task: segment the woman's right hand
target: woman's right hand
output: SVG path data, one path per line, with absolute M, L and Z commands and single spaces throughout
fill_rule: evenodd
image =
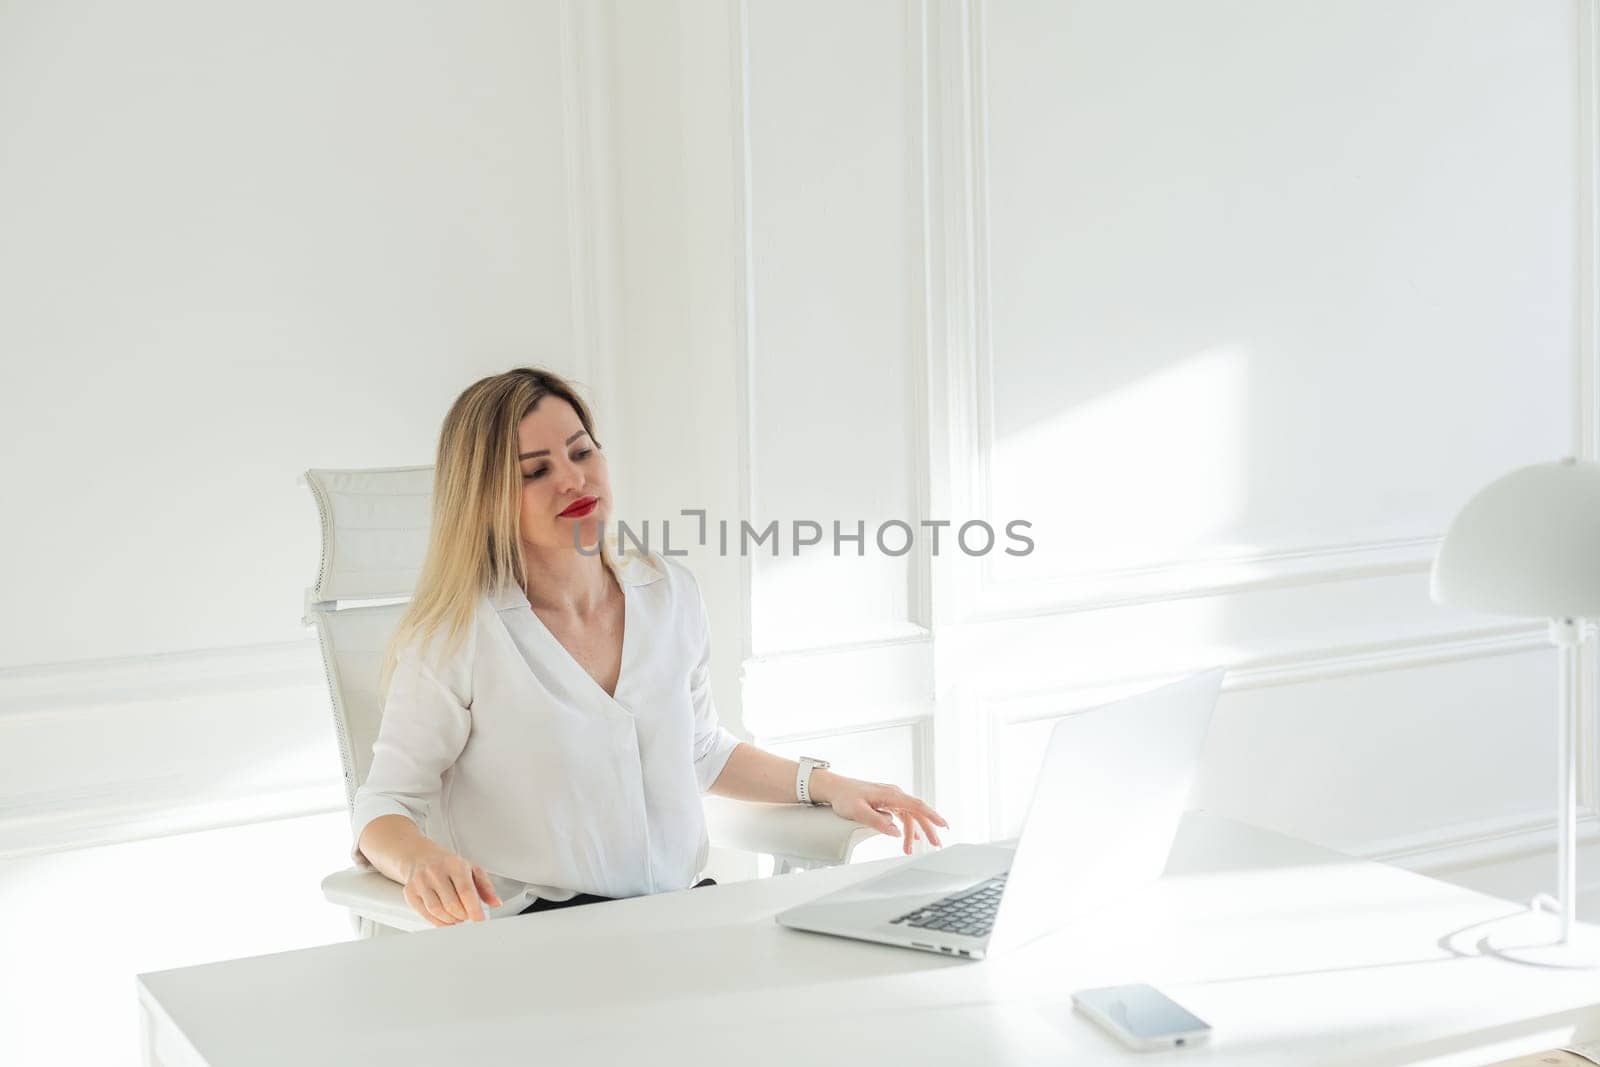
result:
M 411 907 L 436 927 L 452 925 L 469 920 L 480 922 L 487 920 L 482 905 L 498 906 L 502 904 L 486 872 L 462 857 L 441 849 L 415 861 L 404 885 L 404 897 Z

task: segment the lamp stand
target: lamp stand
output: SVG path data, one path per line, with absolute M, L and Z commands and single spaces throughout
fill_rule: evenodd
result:
M 1555 897 L 1543 893 L 1533 898 L 1527 911 L 1502 922 L 1478 944 L 1481 951 L 1510 961 L 1538 966 L 1581 969 L 1600 966 L 1600 929 L 1575 924 L 1576 901 L 1578 712 L 1578 651 L 1586 635 L 1582 621 L 1568 617 L 1550 620 L 1550 638 L 1559 650 L 1557 759 L 1558 763 L 1557 880 Z

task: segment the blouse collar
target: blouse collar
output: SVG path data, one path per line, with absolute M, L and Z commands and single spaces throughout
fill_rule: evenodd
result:
M 655 554 L 643 552 L 635 545 L 628 545 L 623 553 L 618 556 L 609 542 L 602 541 L 601 557 L 614 573 L 622 587 L 649 585 L 666 577 L 664 570 L 655 558 Z M 526 592 L 513 581 L 508 581 L 488 596 L 495 610 L 529 607 Z

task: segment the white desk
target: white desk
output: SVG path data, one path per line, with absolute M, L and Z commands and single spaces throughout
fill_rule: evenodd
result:
M 139 975 L 148 1061 L 165 1067 L 344 1064 L 653 1063 L 867 1064 L 918 1063 L 1085 1065 L 1115 1063 L 1475 1065 L 1600 1034 L 1600 973 L 1545 971 L 1441 947 L 1477 943 L 1463 928 L 1518 910 L 1506 902 L 1202 813 L 1187 815 L 1165 878 L 1129 904 L 1086 920 L 1011 954 L 976 963 L 792 931 L 772 921 L 781 908 L 881 870 L 897 859 Z M 1071 990 L 1150 980 L 1214 1026 L 1210 1046 L 1152 1054 L 1130 1054 L 1070 1009 Z

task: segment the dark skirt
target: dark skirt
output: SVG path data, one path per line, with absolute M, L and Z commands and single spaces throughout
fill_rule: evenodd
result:
M 564 900 L 535 899 L 529 906 L 521 910 L 518 914 L 525 914 L 568 907 L 601 902 L 617 899 L 592 894 L 580 893 L 571 898 Z M 716 884 L 713 878 L 706 878 L 694 884 L 691 889 Z

